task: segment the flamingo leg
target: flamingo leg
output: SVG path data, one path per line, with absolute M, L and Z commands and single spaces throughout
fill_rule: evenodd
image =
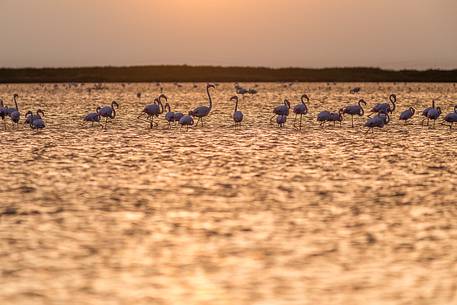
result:
M 354 128 L 354 124 L 353 115 L 351 115 L 351 118 L 352 128 Z
M 271 123 L 276 115 L 277 114 L 273 114 L 273 115 L 270 119 L 270 123 Z
M 301 114 L 300 117 L 300 123 L 299 128 L 301 131 L 302 127 L 302 122 L 303 114 Z

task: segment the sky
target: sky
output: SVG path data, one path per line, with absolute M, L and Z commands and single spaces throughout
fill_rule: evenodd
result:
M 0 0 L 0 67 L 37 67 L 118 66 L 167 64 L 287 67 L 341 67 L 364 66 L 394 69 L 411 68 L 419 69 L 436 68 L 448 69 L 457 68 L 457 0 L 77 0 Z

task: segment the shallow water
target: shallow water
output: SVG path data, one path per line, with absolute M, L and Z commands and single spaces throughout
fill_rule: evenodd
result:
M 163 120 L 158 129 L 150 130 L 148 124 L 135 119 L 144 104 L 160 93 L 156 84 L 105 85 L 105 89 L 88 91 L 89 85 L 69 88 L 33 85 L 0 85 L 0 95 L 9 106 L 12 94 L 18 92 L 21 111 L 40 108 L 45 110 L 47 128 L 39 134 L 24 127 L 17 130 L 0 131 L 3 166 L 0 172 L 0 304 L 391 304 L 457 304 L 457 148 L 457 132 L 439 124 L 434 128 L 419 125 L 419 111 L 410 125 L 405 126 L 398 121 L 399 111 L 414 105 L 420 111 L 436 99 L 444 113 L 450 112 L 457 101 L 457 87 L 453 84 L 389 84 L 295 84 L 290 87 L 279 84 L 258 84 L 259 94 L 241 99 L 240 107 L 247 117 L 243 127 L 235 131 L 231 122 L 233 84 L 221 84 L 214 92 L 214 109 L 204 128 L 188 130 L 168 129 Z M 363 97 L 370 105 L 385 100 L 391 92 L 398 95 L 398 109 L 387 128 L 367 134 L 361 126 L 366 118 L 356 118 L 356 129 L 346 120 L 341 127 L 320 128 L 314 118 L 320 110 L 336 110 Z M 283 130 L 268 123 L 272 107 L 288 97 L 295 105 L 304 91 L 311 96 L 310 110 L 301 132 L 292 128 L 291 120 Z M 164 83 L 164 89 L 174 109 L 184 111 L 206 103 L 205 84 L 176 86 Z M 114 98 L 121 104 L 116 120 L 106 129 L 81 125 L 80 117 L 100 104 L 109 104 Z M 360 95 L 349 95 L 349 88 L 359 85 L 364 89 Z M 144 92 L 141 101 L 136 98 L 136 92 Z

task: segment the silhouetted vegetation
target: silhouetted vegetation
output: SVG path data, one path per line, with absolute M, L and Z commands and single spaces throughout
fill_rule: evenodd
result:
M 314 69 L 291 68 L 273 69 L 269 68 L 192 66 L 181 65 L 183 66 L 147 66 L 125 67 L 98 67 L 76 68 L 35 68 L 13 69 L 6 68 L 0 69 L 0 83 L 34 83 L 57 82 L 206 82 L 210 81 L 221 82 L 291 82 L 295 81 L 310 82 L 457 82 L 457 70 L 428 70 L 424 71 L 410 70 L 393 71 L 374 68 L 336 68 Z

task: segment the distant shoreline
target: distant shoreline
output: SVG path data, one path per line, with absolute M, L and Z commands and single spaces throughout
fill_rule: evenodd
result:
M 416 70 L 387 70 L 376 68 L 324 68 L 320 69 L 292 68 L 234 67 L 202 66 L 171 65 L 163 66 L 102 67 L 60 68 L 0 68 L 0 83 L 56 83 L 79 82 L 202 82 L 327 82 L 436 82 L 453 83 L 457 82 L 457 69 L 451 70 L 426 70 L 422 71 Z

